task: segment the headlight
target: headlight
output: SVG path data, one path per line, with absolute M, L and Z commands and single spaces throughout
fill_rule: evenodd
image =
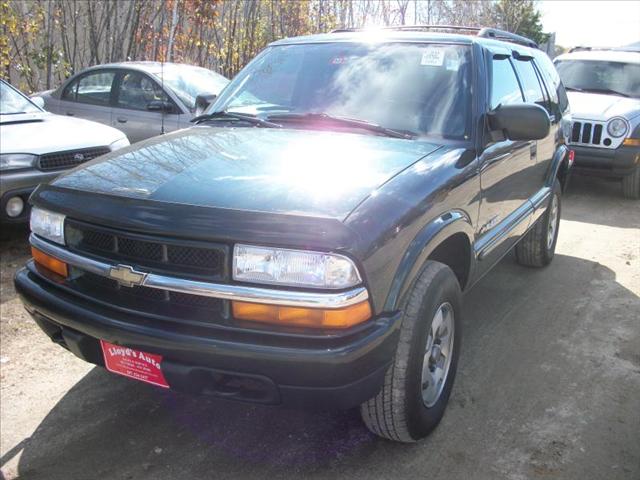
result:
M 0 169 L 1 171 L 14 169 L 27 168 L 34 166 L 35 162 L 37 159 L 37 155 L 28 154 L 20 153 L 12 153 L 8 154 L 0 154 Z
M 233 276 L 234 280 L 287 286 L 335 289 L 350 287 L 360 283 L 361 279 L 356 267 L 351 260 L 341 255 L 316 252 L 243 245 L 237 244 L 234 249 L 233 266 Z
M 110 151 L 114 151 L 119 149 L 130 145 L 130 143 L 127 137 L 124 137 L 110 144 Z
M 31 231 L 36 234 L 54 242 L 64 245 L 65 244 L 64 235 L 64 223 L 65 217 L 64 215 L 48 211 L 34 206 L 31 211 L 30 224 Z
M 610 120 L 607 126 L 607 131 L 609 135 L 615 138 L 618 138 L 626 134 L 627 130 L 627 123 L 624 119 L 620 118 L 614 118 Z

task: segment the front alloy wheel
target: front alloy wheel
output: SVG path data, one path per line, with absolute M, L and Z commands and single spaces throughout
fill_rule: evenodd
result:
M 436 427 L 443 416 L 454 381 L 460 347 L 461 319 L 461 290 L 456 276 L 449 267 L 439 262 L 427 261 L 402 306 L 403 315 L 397 349 L 381 390 L 376 396 L 361 405 L 361 414 L 364 422 L 373 433 L 385 438 L 402 442 L 414 442 L 424 437 Z

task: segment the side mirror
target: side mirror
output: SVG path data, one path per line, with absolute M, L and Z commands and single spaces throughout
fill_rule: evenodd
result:
M 148 103 L 146 107 L 148 111 L 170 113 L 173 111 L 173 107 L 172 102 L 159 100 L 155 100 Z
M 550 133 L 550 119 L 546 110 L 541 106 L 534 104 L 515 104 L 511 105 L 500 105 L 488 114 L 489 120 L 489 125 L 492 132 L 492 137 L 502 135 L 511 140 L 539 140 L 544 138 Z
M 217 94 L 201 94 L 196 97 L 195 104 L 196 110 L 195 115 L 197 116 L 202 114 L 214 101 L 217 97 Z
M 42 109 L 45 109 L 45 103 L 43 98 L 39 96 L 37 96 L 32 98 L 31 97 L 31 101 L 37 106 Z

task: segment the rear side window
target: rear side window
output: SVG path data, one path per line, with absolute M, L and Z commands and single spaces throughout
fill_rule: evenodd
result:
M 552 104 L 552 109 L 556 110 L 556 115 L 561 116 L 569 107 L 565 88 L 554 65 L 546 54 L 541 54 L 536 56 L 536 61 L 548 86 Z
M 494 109 L 498 106 L 523 102 L 522 92 L 512 65 L 508 58 L 494 58 L 492 62 L 492 72 L 490 101 L 491 109 Z
M 548 107 L 543 90 L 533 64 L 532 60 L 515 60 L 514 63 L 520 79 L 524 93 L 525 98 L 527 102 L 537 104 L 548 110 Z
M 81 76 L 76 80 L 72 81 L 64 90 L 62 96 L 63 100 L 102 106 L 109 106 L 110 102 L 112 87 L 115 76 L 115 72 L 96 72 Z

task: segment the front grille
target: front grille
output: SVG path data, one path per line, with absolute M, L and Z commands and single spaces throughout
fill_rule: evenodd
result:
M 603 138 L 604 126 L 603 124 L 591 122 L 581 122 L 577 121 L 572 124 L 571 143 L 575 144 L 594 145 L 608 147 L 613 143 L 610 138 Z
M 141 286 L 126 287 L 121 285 L 115 280 L 87 272 L 77 268 L 73 268 L 67 284 L 75 290 L 96 300 L 109 304 L 149 314 L 208 323 L 218 323 L 224 319 L 224 301 L 216 298 L 175 292 Z
M 104 147 L 100 147 L 80 149 L 58 152 L 41 155 L 38 162 L 38 168 L 43 171 L 59 170 L 74 167 L 99 156 L 111 152 L 109 148 L 105 146 Z
M 227 245 L 205 242 L 186 241 L 145 236 L 123 231 L 103 228 L 69 219 L 65 223 L 65 236 L 67 245 L 72 251 L 97 257 L 109 263 L 123 263 L 144 271 L 171 275 L 180 277 L 216 281 L 223 281 L 227 279 L 227 264 L 228 250 Z

